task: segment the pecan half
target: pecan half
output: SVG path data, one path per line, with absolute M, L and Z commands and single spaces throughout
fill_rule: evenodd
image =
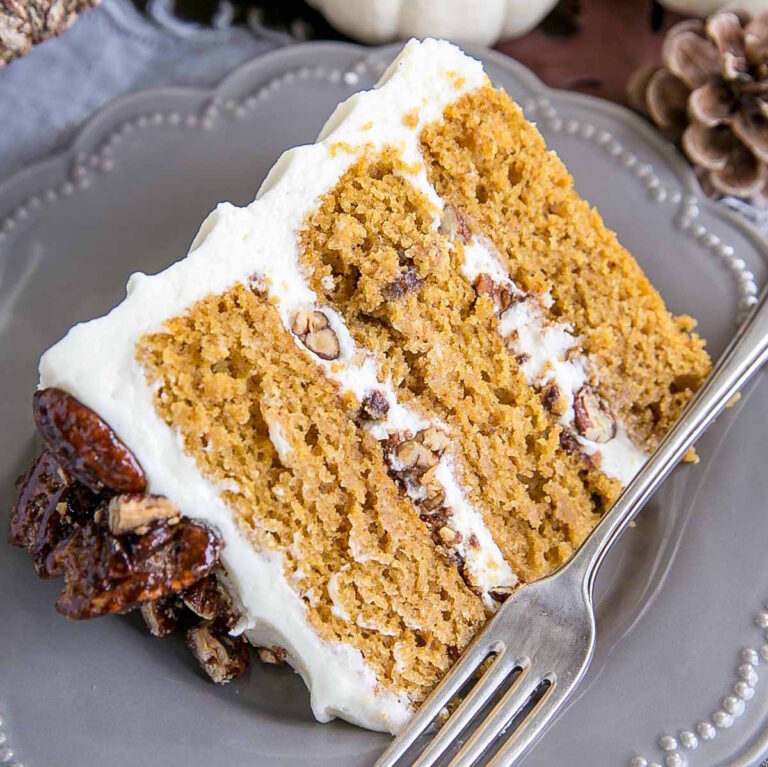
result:
M 54 558 L 57 565 L 63 568 L 66 584 L 56 603 L 57 610 L 70 618 L 81 619 L 111 613 L 128 612 L 143 603 L 178 593 L 210 573 L 216 566 L 223 543 L 217 533 L 206 525 L 183 518 L 178 524 L 170 526 L 159 522 L 153 523 L 144 535 L 129 534 L 117 537 L 96 522 L 90 522 L 77 529 L 70 539 L 56 550 Z
M 202 668 L 214 683 L 224 684 L 244 674 L 248 667 L 249 657 L 247 642 L 242 636 L 230 636 L 226 626 L 216 621 L 204 621 L 187 632 L 187 644 Z
M 586 385 L 574 396 L 573 404 L 575 416 L 575 424 L 578 432 L 588 440 L 599 443 L 606 443 L 616 436 L 616 422 L 599 396 L 590 386 Z
M 169 635 L 176 629 L 183 607 L 178 599 L 174 597 L 167 597 L 143 604 L 141 608 L 141 614 L 148 629 L 152 635 L 161 638 Z
M 330 361 L 338 358 L 340 351 L 340 347 L 337 336 L 329 324 L 327 316 L 319 310 L 303 310 L 297 312 L 292 319 L 291 329 L 308 349 L 321 358 Z
M 33 398 L 33 411 L 37 429 L 46 446 L 64 469 L 94 492 L 99 492 L 105 487 L 115 492 L 142 493 L 147 485 L 143 470 L 133 455 L 112 430 L 97 414 L 64 391 L 57 388 L 47 388 L 36 392 Z
M 53 554 L 59 546 L 69 538 L 77 527 L 92 518 L 94 510 L 101 501 L 101 497 L 93 493 L 63 470 L 50 451 L 44 449 L 31 465 L 26 473 L 17 480 L 17 496 L 9 518 L 8 543 L 25 548 L 32 557 L 35 569 L 40 578 L 50 578 L 61 574 L 61 568 L 55 561 Z
M 147 532 L 151 523 L 161 520 L 172 522 L 180 518 L 180 511 L 167 497 L 155 495 L 129 494 L 121 494 L 110 499 L 108 506 L 108 526 L 113 535 L 121 535 L 131 532 L 142 534 Z

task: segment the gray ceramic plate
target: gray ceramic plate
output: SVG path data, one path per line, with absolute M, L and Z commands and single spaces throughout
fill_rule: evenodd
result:
M 2 363 L 0 478 L 0 525 L 4 530 L 15 478 L 36 450 L 29 404 L 39 355 L 75 322 L 102 314 L 122 298 L 127 276 L 134 270 L 156 271 L 182 256 L 204 215 L 221 199 L 247 203 L 281 150 L 312 139 L 335 104 L 355 90 L 372 84 L 396 49 L 367 50 L 343 44 L 313 44 L 287 49 L 246 64 L 213 92 L 169 90 L 142 93 L 120 100 L 94 116 L 68 150 L 0 186 L 0 359 Z M 705 767 L 754 764 L 768 747 L 768 568 L 766 564 L 768 476 L 768 381 L 764 375 L 700 442 L 701 464 L 677 470 L 609 558 L 598 582 L 599 641 L 593 665 L 575 700 L 525 760 L 526 767 L 666 764 Z M 137 615 L 79 623 L 65 621 L 52 608 L 59 585 L 36 581 L 26 555 L 2 543 L 0 553 L 0 761 L 36 767 L 167 765 L 363 766 L 371 764 L 388 739 L 341 723 L 315 724 L 302 683 L 290 670 L 255 666 L 245 678 L 223 688 L 204 681 L 179 638 L 159 642 L 146 634 Z M 513 94 L 567 163 L 582 194 L 595 203 L 662 292 L 672 311 L 696 314 L 714 355 L 719 354 L 768 271 L 767 248 L 748 226 L 701 198 L 685 162 L 639 119 L 609 104 L 545 89 L 527 70 L 496 54 L 478 50 L 493 80 Z

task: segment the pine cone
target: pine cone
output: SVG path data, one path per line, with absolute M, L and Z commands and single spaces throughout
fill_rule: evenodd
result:
M 95 6 L 101 0 L 0 0 L 0 67 L 17 57 L 27 53 L 32 46 L 52 36 L 60 34 L 69 27 L 82 10 Z
M 714 195 L 732 195 L 743 198 L 768 195 L 768 12 L 750 18 L 744 14 L 722 12 L 710 16 L 705 22 L 687 19 L 669 30 L 662 49 L 663 65 L 642 70 L 633 74 L 628 87 L 630 105 L 648 116 L 671 140 L 676 141 L 695 168 L 705 190 Z

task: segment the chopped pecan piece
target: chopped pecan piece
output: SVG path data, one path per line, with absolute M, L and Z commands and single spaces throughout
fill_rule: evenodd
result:
M 434 427 L 430 427 L 418 433 L 416 438 L 424 445 L 432 451 L 441 454 L 447 448 L 450 443 L 448 436 L 442 431 Z
M 8 539 L 9 543 L 26 549 L 31 556 L 38 576 L 42 578 L 50 578 L 61 574 L 61 569 L 54 560 L 53 552 L 73 533 L 77 526 L 86 522 L 101 501 L 101 497 L 93 493 L 65 472 L 50 451 L 44 449 L 34 461 L 26 473 L 17 480 L 17 495 L 9 520 Z
M 463 538 L 460 532 L 446 525 L 444 525 L 437 530 L 437 534 L 442 544 L 448 547 L 454 547 L 459 545 Z
M 292 321 L 292 330 L 307 348 L 321 358 L 329 361 L 337 359 L 340 353 L 340 347 L 337 336 L 330 326 L 327 316 L 319 310 L 302 310 L 295 314 Z
M 570 431 L 565 430 L 560 433 L 559 442 L 560 446 L 564 451 L 570 454 L 580 451 L 581 447 L 577 439 Z
M 121 535 L 131 532 L 142 534 L 147 532 L 151 523 L 162 520 L 170 523 L 180 518 L 180 510 L 165 496 L 134 494 L 122 494 L 111 498 L 108 507 L 108 525 L 112 535 Z
M 588 440 L 599 443 L 605 443 L 614 438 L 616 433 L 616 422 L 599 396 L 590 386 L 586 385 L 574 396 L 573 404 L 575 416 L 575 422 L 578 432 Z
M 247 643 L 243 636 L 230 636 L 225 625 L 216 621 L 204 621 L 187 632 L 187 644 L 202 668 L 214 683 L 224 684 L 244 674 L 248 667 L 249 656 Z
M 450 239 L 459 239 L 465 244 L 469 243 L 472 235 L 470 229 L 465 220 L 458 210 L 452 206 L 446 205 L 444 209 L 439 228 L 439 233 Z
M 64 469 L 94 492 L 99 492 L 105 487 L 115 492 L 142 493 L 147 483 L 143 471 L 133 455 L 112 430 L 98 415 L 63 390 L 56 388 L 47 388 L 36 392 L 33 398 L 34 417 L 38 431 L 46 446 Z
M 413 267 L 408 267 L 399 277 L 385 287 L 383 291 L 384 297 L 388 300 L 396 300 L 411 292 L 421 289 L 424 283 L 424 279 L 419 277 L 417 270 Z
M 442 487 L 435 491 L 433 495 L 429 495 L 426 499 L 422 500 L 421 504 L 424 509 L 429 512 L 435 511 L 441 507 L 445 501 L 445 492 Z
M 227 618 L 232 612 L 230 601 L 221 588 L 215 575 L 211 574 L 202 579 L 185 590 L 181 595 L 185 606 L 198 616 L 206 620 L 212 620 L 216 618 Z
M 287 655 L 287 650 L 279 646 L 275 645 L 270 648 L 264 647 L 258 648 L 257 653 L 259 660 L 263 663 L 271 665 L 284 665 Z
M 329 322 L 327 317 L 323 312 L 316 310 L 300 310 L 294 316 L 292 322 L 292 330 L 296 335 L 301 337 L 306 335 L 311 332 L 317 332 L 329 326 Z
M 56 604 L 57 609 L 66 616 L 77 619 L 88 618 L 110 613 L 128 612 L 143 603 L 178 593 L 207 575 L 215 568 L 223 544 L 217 533 L 207 525 L 184 519 L 172 526 L 158 522 L 152 523 L 147 533 L 140 535 L 132 534 L 116 537 L 101 525 L 92 521 L 76 529 L 72 537 L 57 549 L 54 556 L 56 565 L 64 568 L 65 586 Z
M 500 603 L 504 602 L 513 594 L 517 587 L 509 586 L 498 586 L 488 590 L 491 598 Z
M 512 294 L 508 288 L 495 282 L 489 274 L 485 273 L 481 273 L 476 278 L 473 285 L 478 296 L 486 295 L 490 297 L 496 305 L 497 313 L 500 314 L 507 310 L 513 302 L 513 298 Z
M 417 473 L 425 471 L 438 463 L 439 456 L 415 438 L 404 441 L 398 446 L 395 452 L 397 458 L 406 470 L 411 470 Z
M 376 421 L 385 419 L 388 413 L 390 406 L 385 394 L 379 390 L 374 390 L 365 396 L 362 402 L 361 409 L 361 413 L 366 419 Z
M 569 402 L 568 398 L 562 391 L 556 383 L 552 383 L 547 385 L 543 392 L 543 404 L 550 412 L 557 416 L 563 415 L 568 408 Z
M 150 633 L 154 636 L 161 638 L 170 635 L 176 628 L 182 612 L 182 605 L 176 597 L 168 597 L 149 602 L 141 605 L 141 614 Z

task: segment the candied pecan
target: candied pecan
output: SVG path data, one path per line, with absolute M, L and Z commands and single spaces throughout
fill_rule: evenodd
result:
M 198 616 L 206 620 L 212 620 L 219 617 L 224 617 L 231 613 L 231 605 L 229 600 L 222 590 L 215 575 L 211 574 L 202 579 L 186 589 L 181 595 L 185 606 Z
M 243 636 L 229 636 L 227 626 L 217 621 L 205 621 L 187 631 L 187 644 L 200 665 L 213 682 L 219 684 L 226 683 L 244 674 L 248 667 L 249 656 L 247 643 Z
M 102 498 L 68 475 L 61 467 L 50 451 L 44 449 L 34 461 L 26 473 L 17 479 L 17 496 L 9 518 L 8 539 L 9 543 L 26 549 L 31 556 L 38 576 L 44 578 L 50 578 L 61 574 L 61 569 L 54 560 L 53 553 L 74 531 L 78 525 L 84 524 L 91 517 Z
M 599 443 L 605 443 L 614 438 L 616 433 L 616 422 L 599 396 L 590 386 L 584 385 L 575 396 L 573 404 L 575 416 L 575 422 L 578 432 L 588 440 Z
M 287 650 L 279 646 L 275 645 L 269 648 L 265 647 L 258 648 L 257 653 L 259 660 L 263 663 L 271 665 L 284 665 L 287 655 Z
M 148 629 L 152 635 L 161 638 L 170 635 L 176 628 L 183 609 L 183 604 L 174 596 L 151 601 L 141 605 L 141 614 Z
M 385 287 L 383 291 L 384 297 L 388 300 L 396 300 L 407 294 L 421 289 L 425 281 L 424 279 L 419 277 L 417 270 L 413 267 L 408 267 L 399 277 Z
M 90 522 L 78 528 L 69 540 L 57 549 L 54 559 L 64 569 L 65 586 L 56 604 L 57 609 L 66 616 L 77 619 L 93 617 L 104 614 L 127 612 L 145 602 L 178 593 L 207 575 L 215 568 L 223 544 L 220 537 L 213 529 L 201 523 L 185 519 L 172 526 L 158 522 L 152 524 L 146 534 L 114 536 L 101 524 Z
M 47 388 L 36 392 L 33 398 L 33 408 L 36 425 L 43 442 L 66 471 L 94 492 L 99 492 L 104 488 L 117 492 L 142 493 L 146 486 L 146 479 L 142 469 L 133 455 L 112 430 L 97 414 L 64 391 L 57 388 Z
M 180 511 L 167 497 L 155 495 L 131 494 L 121 494 L 110 499 L 108 507 L 108 526 L 113 535 L 121 535 L 131 532 L 143 534 L 148 530 L 151 523 L 157 521 L 164 520 L 170 523 L 180 517 Z
M 387 415 L 390 407 L 386 395 L 381 390 L 374 390 L 368 394 L 364 398 L 361 405 L 361 416 L 366 419 L 376 421 L 383 420 Z

